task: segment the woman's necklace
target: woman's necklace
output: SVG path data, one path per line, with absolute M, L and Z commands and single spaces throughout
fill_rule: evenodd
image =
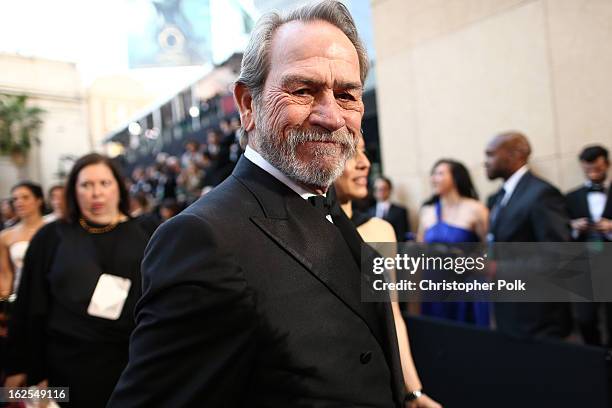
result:
M 100 234 L 108 232 L 114 229 L 119 223 L 120 218 L 116 218 L 113 222 L 105 226 L 101 227 L 93 227 L 87 224 L 87 221 L 82 217 L 79 218 L 79 223 L 83 229 L 87 231 L 89 233 L 96 234 Z

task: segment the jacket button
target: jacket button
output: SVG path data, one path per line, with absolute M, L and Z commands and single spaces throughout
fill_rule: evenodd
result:
M 371 359 L 372 355 L 371 351 L 367 351 L 362 353 L 361 352 L 360 359 L 361 363 L 364 364 L 368 364 Z

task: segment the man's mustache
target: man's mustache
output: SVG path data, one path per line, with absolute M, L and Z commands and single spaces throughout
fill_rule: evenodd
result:
M 352 137 L 351 133 L 346 129 L 341 129 L 331 132 L 319 130 L 303 129 L 294 129 L 289 132 L 289 137 L 294 145 L 307 142 L 327 142 L 340 144 L 349 146 L 353 145 L 356 139 Z

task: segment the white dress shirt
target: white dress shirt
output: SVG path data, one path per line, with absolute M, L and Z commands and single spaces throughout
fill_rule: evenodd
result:
M 587 193 L 587 199 L 589 211 L 593 222 L 597 222 L 601 220 L 606 205 L 607 199 L 607 190 L 605 187 L 603 192 L 593 191 Z M 590 188 L 592 184 L 589 180 L 589 182 L 585 183 L 586 187 Z
M 589 213 L 592 220 L 595 223 L 599 222 L 601 219 L 606 206 L 607 200 L 607 193 L 609 187 L 605 187 L 603 192 L 593 191 L 587 192 L 587 201 Z M 576 239 L 580 236 L 580 232 L 573 228 L 571 234 L 574 239 Z M 612 232 L 607 232 L 609 233 L 604 233 L 608 240 L 612 241 Z M 588 181 L 585 184 L 586 188 L 590 188 L 593 182 Z
M 516 187 L 522 178 L 529 170 L 527 165 L 524 165 L 516 171 L 506 180 L 502 186 L 505 192 L 504 196 L 501 201 L 500 204 L 502 207 L 506 205 L 510 199 Z
M 271 164 L 256 151 L 247 144 L 244 155 L 247 159 L 277 179 L 299 195 L 306 201 L 309 197 L 319 195 L 307 190 L 295 182 Z M 327 214 L 326 219 L 333 223 L 331 216 Z M 326 193 L 321 195 L 326 196 Z
M 376 212 L 375 217 L 379 218 L 383 218 L 388 214 L 391 204 L 389 200 L 381 202 L 377 202 L 376 207 Z

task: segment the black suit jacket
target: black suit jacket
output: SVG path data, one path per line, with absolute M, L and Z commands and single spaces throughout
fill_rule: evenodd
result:
M 404 393 L 396 334 L 389 305 L 360 302 L 360 269 L 339 229 L 306 201 L 279 181 L 243 157 L 231 177 L 180 214 L 160 227 L 148 245 L 142 267 L 144 291 L 136 309 L 137 326 L 131 338 L 129 362 L 109 403 L 108 407 L 305 407 L 354 406 L 383 407 L 400 406 Z
M 395 232 L 396 238 L 398 242 L 402 242 L 406 241 L 406 234 L 410 231 L 410 227 L 408 215 L 408 210 L 404 207 L 393 204 L 391 204 L 387 213 L 383 218 L 383 219 L 387 221 L 392 225 Z M 368 210 L 368 215 L 372 217 L 376 217 L 376 204 Z
M 570 218 L 573 219 L 582 218 L 586 218 L 593 222 L 588 205 L 587 197 L 589 190 L 585 185 L 581 187 L 573 190 L 566 195 L 566 200 Z M 612 189 L 609 189 L 607 199 L 602 216 L 603 218 L 612 219 Z M 579 234 L 576 238 L 577 241 L 585 241 L 587 238 L 587 232 Z
M 505 207 L 501 209 L 495 221 L 489 228 L 495 242 L 565 242 L 570 240 L 569 219 L 563 195 L 551 184 L 527 172 L 520 180 Z M 505 332 L 521 336 L 541 336 L 564 337 L 571 332 L 571 316 L 569 303 L 496 303 L 495 312 L 498 328 Z M 489 198 L 488 203 L 490 210 L 497 200 L 499 192 Z

